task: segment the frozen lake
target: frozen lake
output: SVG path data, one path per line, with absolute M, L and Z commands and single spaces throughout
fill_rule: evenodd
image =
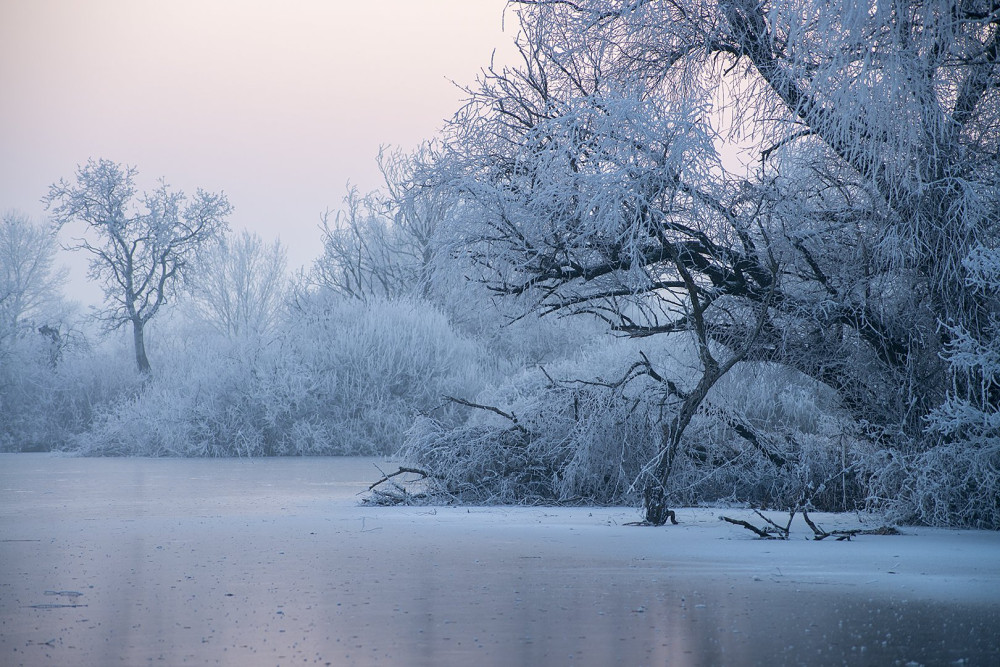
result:
M 231 460 L 83 459 L 31 454 L 0 454 L 0 665 L 293 665 L 607 665 L 936 664 L 995 665 L 1000 646 L 1000 533 L 912 528 L 901 536 L 861 536 L 850 542 L 812 542 L 802 525 L 788 542 L 765 541 L 717 519 L 718 509 L 679 510 L 680 525 L 654 529 L 623 526 L 639 517 L 637 511 L 619 508 L 379 508 L 359 506 L 359 493 L 380 476 L 374 459 L 339 458 Z M 855 518 L 821 516 L 826 525 L 857 525 Z

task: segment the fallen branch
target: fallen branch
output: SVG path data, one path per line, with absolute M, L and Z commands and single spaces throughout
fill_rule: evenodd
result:
M 735 519 L 725 516 L 719 516 L 719 519 L 732 524 L 744 527 L 745 528 L 756 534 L 763 539 L 779 539 L 778 537 L 770 532 L 766 529 L 759 528 L 746 521 Z
M 429 478 L 431 475 L 427 472 L 423 470 L 415 468 L 400 466 L 398 470 L 390 474 L 386 474 L 380 469 L 378 471 L 383 473 L 383 477 L 369 486 L 368 491 L 373 491 L 378 486 L 399 475 L 409 473 L 421 475 L 420 479 Z M 420 480 L 411 480 L 415 482 Z
M 781 537 L 781 539 L 788 539 L 790 532 L 790 528 L 796 512 L 794 508 L 789 511 L 789 517 L 785 526 L 781 526 L 764 515 L 759 511 L 755 509 L 754 512 L 762 519 L 773 527 Z
M 882 526 L 876 529 L 861 529 L 839 530 L 827 531 L 813 522 L 806 511 L 803 507 L 803 516 L 806 523 L 814 531 L 814 541 L 820 541 L 829 537 L 833 537 L 838 541 L 848 541 L 853 537 L 857 535 L 899 535 L 900 533 L 896 528 L 889 526 Z
M 446 395 L 446 399 L 460 405 L 473 408 L 489 411 L 505 418 L 511 422 L 516 429 L 527 435 L 531 435 L 528 431 L 518 420 L 514 414 L 506 412 L 494 406 L 485 405 L 476 403 L 459 398 Z
M 848 541 L 856 535 L 897 535 L 901 534 L 896 528 L 888 526 L 882 526 L 876 529 L 857 529 L 828 531 L 819 526 L 809 517 L 807 509 L 802 505 L 794 509 L 790 510 L 788 522 L 785 526 L 781 526 L 757 510 L 752 511 L 769 525 L 762 528 L 746 521 L 724 516 L 719 516 L 720 520 L 745 528 L 763 539 L 779 540 L 788 540 L 792 521 L 797 511 L 801 510 L 804 520 L 813 532 L 815 541 L 820 541 L 832 536 L 837 541 Z
M 386 473 L 376 465 L 376 469 L 384 476 L 369 486 L 368 491 L 371 495 L 363 500 L 364 504 L 384 506 L 424 504 L 432 499 L 432 494 L 422 491 L 415 493 L 410 491 L 402 485 L 393 479 L 404 474 L 413 474 L 421 476 L 411 480 L 407 480 L 403 483 L 414 483 L 433 478 L 427 471 L 413 467 L 399 466 L 398 470 L 392 473 Z M 386 484 L 389 488 L 378 488 Z
M 803 518 L 814 534 L 814 540 L 819 541 L 831 536 L 832 534 L 820 528 L 809 518 L 807 510 L 803 507 Z M 837 541 L 849 540 L 851 536 L 849 531 L 838 531 L 846 533 L 837 537 Z

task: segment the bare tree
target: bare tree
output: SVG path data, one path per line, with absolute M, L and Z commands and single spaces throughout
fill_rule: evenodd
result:
M 334 214 L 327 212 L 322 221 L 323 255 L 314 263 L 311 282 L 347 297 L 362 300 L 411 296 L 432 299 L 440 280 L 439 269 L 446 252 L 445 244 L 440 236 L 443 224 L 455 207 L 455 198 L 448 191 L 430 186 L 420 175 L 432 158 L 433 150 L 428 144 L 410 154 L 382 149 L 377 159 L 385 184 L 382 190 L 363 195 L 353 186 L 344 199 L 344 206 Z
M 430 299 L 441 282 L 441 261 L 447 255 L 448 245 L 442 234 L 448 220 L 455 214 L 458 202 L 455 196 L 444 189 L 436 188 L 423 175 L 435 161 L 436 147 L 426 143 L 410 154 L 380 150 L 378 162 L 385 186 L 384 206 L 391 214 L 394 223 L 407 240 L 408 252 L 416 272 L 415 295 Z
M 309 279 L 314 284 L 351 299 L 365 301 L 375 298 L 389 298 L 410 293 L 416 277 L 414 271 L 416 255 L 409 246 L 402 230 L 398 228 L 375 193 L 364 196 L 355 187 L 351 187 L 344 199 L 344 207 L 332 214 L 328 211 L 324 213 L 321 225 L 323 253 L 314 263 Z
M 68 246 L 73 250 L 84 250 L 92 255 L 89 276 L 102 284 L 106 301 L 101 317 L 111 329 L 131 324 L 136 362 L 140 372 L 150 372 L 144 341 L 145 326 L 165 303 L 204 247 L 227 229 L 226 219 L 232 208 L 224 194 L 209 193 L 200 189 L 190 201 L 181 191 L 172 191 L 163 179 L 155 191 L 138 196 L 134 183 L 136 168 L 102 159 L 92 160 L 77 168 L 75 184 L 61 180 L 52 186 L 44 200 L 57 227 L 78 221 L 85 225 L 84 234 Z
M 287 291 L 286 256 L 285 249 L 278 240 L 266 245 L 258 235 L 244 231 L 234 238 L 225 238 L 205 250 L 196 273 L 189 288 L 193 296 L 195 307 L 200 316 L 223 334 L 230 337 L 248 336 L 262 336 L 271 333 L 278 322 Z
M 660 447 L 643 478 L 647 522 L 660 526 L 673 516 L 667 505 L 667 482 L 680 451 L 683 433 L 717 381 L 745 356 L 755 341 L 777 283 L 777 270 L 757 229 L 752 198 L 726 200 L 713 176 L 719 169 L 711 129 L 699 120 L 707 109 L 702 101 L 677 98 L 651 80 L 608 76 L 617 56 L 599 46 L 587 50 L 585 43 L 562 44 L 551 41 L 554 25 L 543 18 L 526 24 L 520 47 L 523 67 L 487 73 L 456 125 L 443 175 L 479 208 L 481 225 L 469 227 L 466 245 L 495 293 L 520 297 L 540 312 L 586 314 L 603 319 L 614 329 L 635 335 L 674 334 L 695 345 L 700 366 L 688 378 L 662 378 L 647 360 L 635 367 L 661 383 L 662 435 Z M 735 299 L 753 294 L 750 305 Z

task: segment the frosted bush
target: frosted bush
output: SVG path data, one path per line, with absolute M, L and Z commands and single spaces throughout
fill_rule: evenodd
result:
M 0 451 L 46 451 L 70 448 L 75 438 L 89 428 L 95 416 L 107 407 L 125 399 L 137 390 L 142 380 L 127 354 L 120 353 L 114 340 L 93 350 L 80 339 L 75 339 L 57 351 L 53 348 L 51 339 L 29 331 L 25 334 L 9 341 L 0 354 Z
M 895 521 L 942 526 L 1000 530 L 1000 438 L 995 436 L 990 439 L 977 442 L 961 441 L 940 444 L 925 452 L 907 455 L 891 451 L 880 452 L 871 458 L 872 465 L 868 484 L 872 506 L 887 511 Z
M 928 441 L 916 451 L 900 448 L 870 451 L 863 461 L 871 506 L 889 511 L 896 520 L 934 525 L 1000 529 L 1000 325 L 998 295 L 1000 291 L 1000 251 L 980 245 L 973 248 L 963 262 L 966 284 L 984 311 L 975 327 L 949 323 L 943 325 L 949 340 L 944 353 L 951 386 L 944 400 L 926 419 Z
M 402 455 L 434 476 L 443 498 L 490 503 L 637 503 L 640 495 L 635 483 L 660 448 L 669 408 L 662 405 L 662 385 L 645 375 L 620 386 L 613 386 L 642 351 L 652 360 L 661 376 L 678 377 L 693 363 L 692 352 L 679 336 L 642 341 L 604 340 L 542 370 L 528 369 L 477 396 L 474 403 L 499 409 L 504 415 L 486 409 L 472 410 L 464 424 L 452 429 L 431 418 L 420 419 L 410 431 Z M 782 508 L 799 502 L 807 491 L 814 506 L 832 510 L 859 503 L 859 490 L 853 475 L 838 476 L 848 459 L 849 440 L 842 435 L 844 423 L 833 393 L 805 377 L 776 366 L 744 363 L 714 389 L 686 436 L 681 459 L 671 483 L 672 502 L 688 504 L 722 499 Z M 756 447 L 733 430 L 738 422 L 756 435 L 761 447 Z
M 91 454 L 137 454 L 155 456 L 369 455 L 394 453 L 417 414 L 433 412 L 447 422 L 454 411 L 442 397 L 478 391 L 482 349 L 455 334 L 444 316 L 425 302 L 410 301 L 362 303 L 318 298 L 304 305 L 298 317 L 271 340 L 258 337 L 229 338 L 175 330 L 150 350 L 175 362 L 155 371 L 136 396 L 104 412 L 91 431 L 76 440 L 81 451 Z
M 789 368 L 773 364 L 745 363 L 737 366 L 713 388 L 703 409 L 693 422 L 686 435 L 689 454 L 676 474 L 674 487 L 677 501 L 683 503 L 722 499 L 767 507 L 790 507 L 807 497 L 816 509 L 845 510 L 858 506 L 863 500 L 855 475 L 843 470 L 852 466 L 856 439 L 850 436 L 849 417 L 839 409 L 835 393 L 827 387 Z
M 547 502 L 578 503 L 631 503 L 636 497 L 631 484 L 645 460 L 652 456 L 656 431 L 653 421 L 654 408 L 648 386 L 640 379 L 619 392 L 594 384 L 555 381 L 565 378 L 591 377 L 606 371 L 608 378 L 621 372 L 636 355 L 637 343 L 617 340 L 583 350 L 570 358 L 545 366 L 545 373 L 537 368 L 528 368 L 476 396 L 474 402 L 499 408 L 508 418 L 487 410 L 472 410 L 464 424 L 450 429 L 438 419 L 422 418 L 410 430 L 402 456 L 429 470 L 440 482 L 445 494 L 465 501 L 512 504 Z
M 428 303 L 417 300 L 372 301 L 365 303 L 335 299 L 329 302 L 318 297 L 305 311 L 305 320 L 291 338 L 292 358 L 299 359 L 314 384 L 336 377 L 336 384 L 322 387 L 323 399 L 315 392 L 306 398 L 315 402 L 313 412 L 327 423 L 334 447 L 342 453 L 366 454 L 394 452 L 401 445 L 403 435 L 418 414 L 435 413 L 440 419 L 451 420 L 454 410 L 445 399 L 445 395 L 462 395 L 478 391 L 482 381 L 484 352 L 478 345 L 456 334 L 443 314 Z
M 251 388 L 252 375 L 238 346 L 228 346 L 220 337 L 206 340 L 149 377 L 136 395 L 104 411 L 90 430 L 76 440 L 81 453 L 92 455 L 196 456 L 215 455 L 261 454 L 261 446 L 246 447 L 248 442 L 260 442 L 259 427 L 247 416 L 253 413 L 252 409 L 240 411 L 240 403 L 245 400 Z M 151 347 L 151 352 L 162 353 L 162 348 Z

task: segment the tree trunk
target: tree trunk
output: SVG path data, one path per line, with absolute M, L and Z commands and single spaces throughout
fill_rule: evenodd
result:
M 681 432 L 678 432 L 679 420 L 675 420 L 670 427 L 666 429 L 668 437 L 651 478 L 647 482 L 644 489 L 644 498 L 645 520 L 649 525 L 660 526 L 665 525 L 669 519 L 673 524 L 677 524 L 674 512 L 667 507 L 667 483 L 673 468 L 674 461 L 679 445 Z
M 136 362 L 140 372 L 145 373 L 149 373 L 151 369 L 148 359 L 146 355 L 144 340 L 144 323 L 139 319 L 132 320 L 133 326 L 133 336 Z
M 686 396 L 677 414 L 668 426 L 664 427 L 666 438 L 654 471 L 644 487 L 645 521 L 651 525 L 660 526 L 665 525 L 668 520 L 677 525 L 675 514 L 667 507 L 667 484 L 680 450 L 682 436 L 711 388 L 743 354 L 737 355 L 727 363 L 723 371 L 705 350 L 706 368 L 696 388 Z
M 677 524 L 675 513 L 667 507 L 665 484 L 660 483 L 660 473 L 658 469 L 656 479 L 648 483 L 644 491 L 645 522 L 654 526 L 661 526 L 666 524 L 668 520 L 673 524 Z

